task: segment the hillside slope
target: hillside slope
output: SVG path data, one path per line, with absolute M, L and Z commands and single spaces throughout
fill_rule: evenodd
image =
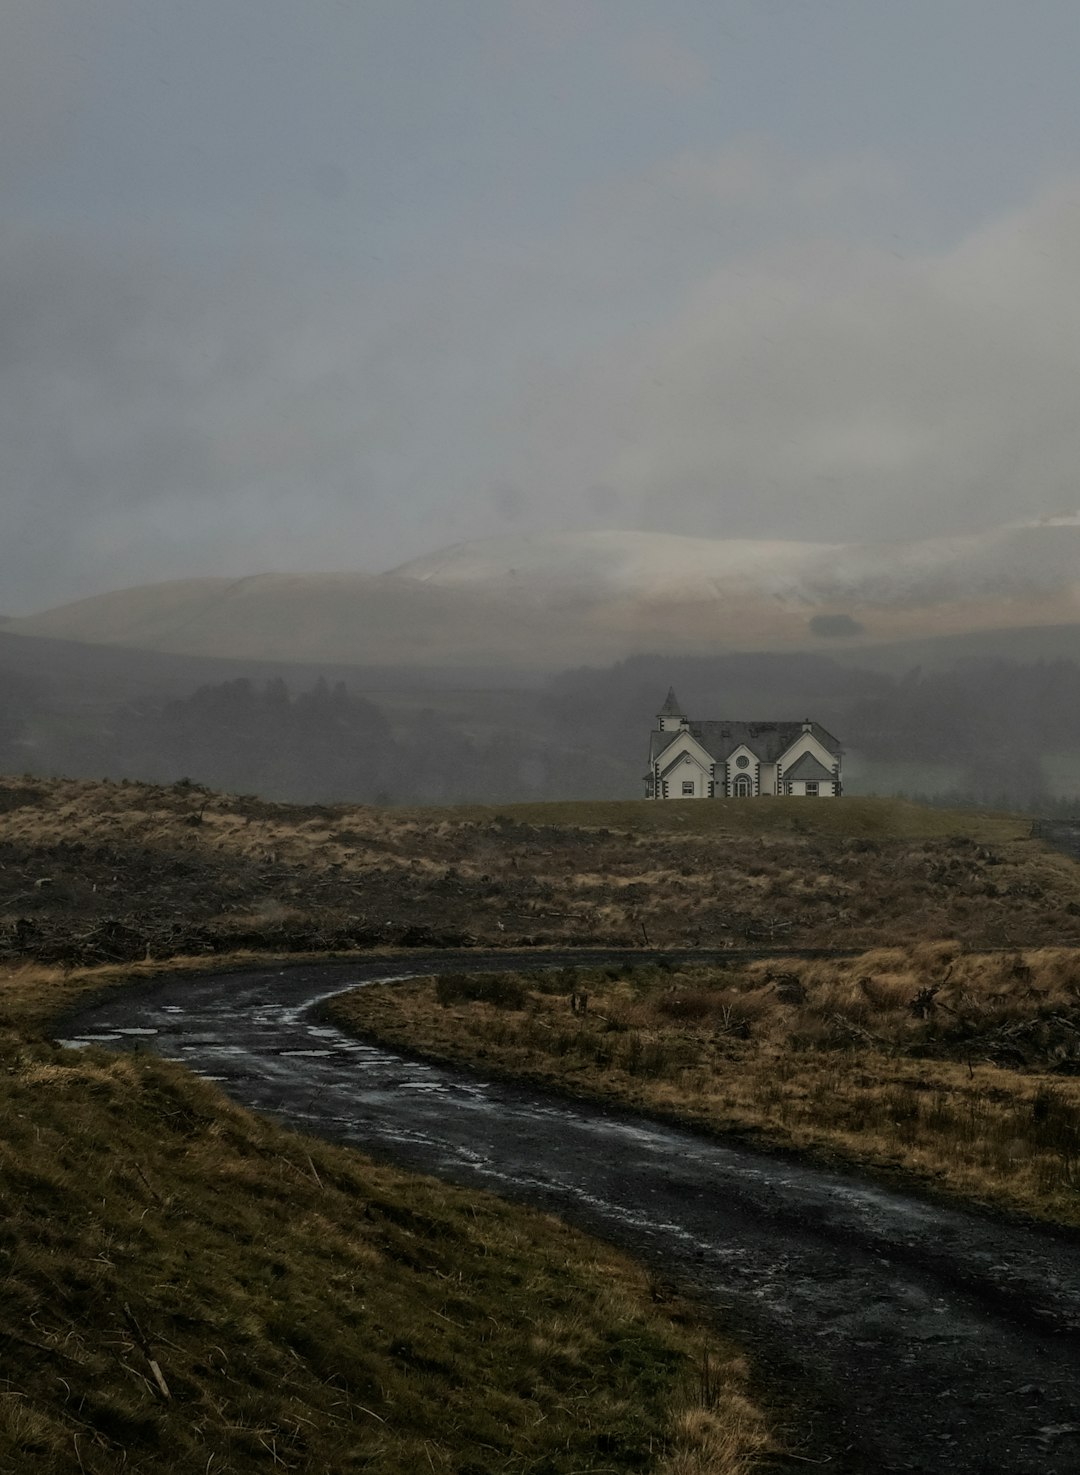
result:
M 1005 629 L 1074 624 L 1080 621 L 1080 517 L 1011 525 L 976 535 L 893 544 L 839 545 L 695 538 L 640 532 L 592 532 L 519 536 L 458 545 L 384 573 L 264 574 L 236 580 L 198 578 L 109 593 L 6 623 L 11 633 L 233 658 L 352 663 L 515 665 L 535 669 L 618 659 L 641 649 L 683 653 L 877 643 Z

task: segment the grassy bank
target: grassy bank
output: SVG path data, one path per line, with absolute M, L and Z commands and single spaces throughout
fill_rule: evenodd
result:
M 655 1471 L 675 1475 L 740 1475 L 769 1441 L 739 1358 L 676 1305 L 655 1302 L 644 1274 L 621 1257 L 552 1219 L 368 1162 L 357 1154 L 279 1129 L 231 1105 L 213 1086 L 153 1057 L 62 1050 L 39 1034 L 44 1011 L 118 975 L 23 968 L 0 975 L 0 1469 L 46 1475 L 152 1470 L 219 1475 L 268 1470 L 486 1475 L 507 1472 Z
M 1080 1224 L 1080 951 L 1059 948 L 996 956 L 965 954 L 953 943 L 874 951 L 853 959 L 760 963 L 728 968 L 639 966 L 528 974 L 448 975 L 437 980 L 364 988 L 331 1003 L 331 1016 L 346 1029 L 449 1060 L 521 1076 L 564 1090 L 661 1112 L 720 1131 L 750 1132 L 767 1142 L 910 1177 L 965 1197 L 1069 1224 Z

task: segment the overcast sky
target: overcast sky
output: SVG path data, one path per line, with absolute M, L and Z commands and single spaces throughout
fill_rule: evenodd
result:
M 379 570 L 452 541 L 515 531 L 604 526 L 702 534 L 840 540 L 965 530 L 1080 507 L 1080 110 L 1075 103 L 1080 7 L 1072 0 L 115 0 L 0 0 L 0 613 L 27 612 L 98 590 L 193 574 L 346 568 Z

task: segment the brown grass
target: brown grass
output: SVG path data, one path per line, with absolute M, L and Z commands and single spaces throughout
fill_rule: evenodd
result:
M 254 1120 L 175 1067 L 147 1059 L 69 1054 L 39 1039 L 49 1015 L 83 991 L 159 970 L 405 941 L 873 946 L 857 963 L 783 964 L 790 979 L 768 978 L 764 969 L 646 969 L 507 980 L 500 998 L 463 990 L 440 1006 L 434 989 L 367 989 L 347 1007 L 355 1025 L 415 1047 L 862 1162 L 897 1167 L 960 1191 L 1077 1223 L 1073 994 L 1080 937 L 1080 871 L 1033 840 L 1016 817 L 942 813 L 896 802 L 529 806 L 413 811 L 284 806 L 176 786 L 0 780 L 0 1469 L 104 1475 L 135 1468 L 239 1475 L 258 1469 L 470 1472 L 654 1467 L 675 1475 L 740 1475 L 769 1441 L 736 1352 L 710 1352 L 722 1374 L 704 1399 L 695 1375 L 710 1339 L 685 1316 L 655 1307 L 633 1267 L 552 1221 L 402 1174 Z M 942 983 L 921 1019 L 911 1011 L 912 992 Z M 1006 960 L 964 956 L 970 944 L 1013 948 Z M 569 1013 L 569 984 L 590 993 L 589 1014 Z M 173 1391 L 161 1394 L 152 1359 Z
M 614 1099 L 722 1131 L 752 1132 L 765 1141 L 906 1175 L 960 1195 L 1068 1223 L 1080 1223 L 1080 951 L 1047 948 L 1008 955 L 965 954 L 951 941 L 875 950 L 854 959 L 765 962 L 723 970 L 705 966 L 616 968 L 367 987 L 331 1004 L 332 1017 L 349 1029 L 447 1059 L 512 1073 L 577 1093 Z M 570 1012 L 570 992 L 588 993 L 588 1014 Z
M 478 941 L 495 945 L 585 944 L 734 947 L 756 944 L 867 947 L 949 935 L 970 946 L 1080 945 L 1080 869 L 1033 839 L 1017 817 L 933 810 L 895 800 L 798 801 L 566 804 L 412 810 L 281 805 L 184 786 L 0 780 L 0 956 L 77 965 L 251 950 L 306 952 L 389 945 Z

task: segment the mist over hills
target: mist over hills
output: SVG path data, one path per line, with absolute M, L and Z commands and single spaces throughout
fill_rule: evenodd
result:
M 721 540 L 642 532 L 588 532 L 517 536 L 458 544 L 383 573 L 262 574 L 240 579 L 206 578 L 168 582 L 108 593 L 7 622 L 3 629 L 12 634 L 243 660 L 344 664 L 554 670 L 578 663 L 616 661 L 643 649 L 674 654 L 705 654 L 728 650 L 833 649 L 1080 622 L 1080 513 L 1035 522 L 1010 524 L 980 534 L 897 543 L 831 544 L 745 539 Z
M 310 801 L 433 802 L 638 796 L 644 739 L 669 681 L 696 715 L 794 719 L 811 712 L 844 742 L 847 791 L 908 794 L 1041 808 L 1080 794 L 1080 521 L 1071 516 L 960 539 L 872 545 L 724 541 L 635 532 L 513 537 L 456 545 L 383 574 L 261 575 L 240 580 L 196 579 L 121 591 L 8 622 L 0 630 L 0 766 L 19 772 L 175 782 L 182 778 L 273 798 Z

